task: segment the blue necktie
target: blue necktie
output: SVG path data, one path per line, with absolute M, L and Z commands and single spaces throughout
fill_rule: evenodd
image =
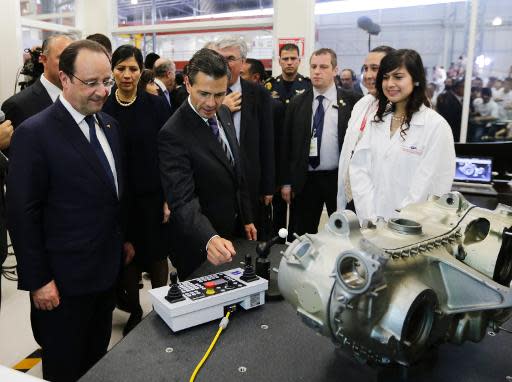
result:
M 323 106 L 323 99 L 326 98 L 322 95 L 317 96 L 319 104 L 314 116 L 313 121 L 313 131 L 312 138 L 315 137 L 317 138 L 317 156 L 309 156 L 309 163 L 312 168 L 318 167 L 320 163 L 320 154 L 322 135 L 323 130 L 324 118 L 325 114 Z
M 90 143 L 93 149 L 105 170 L 110 181 L 116 190 L 114 177 L 108 161 L 106 156 L 96 135 L 95 120 L 94 115 L 89 115 L 84 118 L 89 127 L 89 131 Z
M 234 167 L 234 159 L 233 159 L 229 150 L 226 145 L 226 144 L 220 135 L 219 129 L 216 118 L 214 117 L 208 119 L 208 123 L 214 136 L 220 144 L 230 164 Z

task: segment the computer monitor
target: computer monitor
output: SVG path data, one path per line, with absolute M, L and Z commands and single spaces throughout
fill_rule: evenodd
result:
M 456 157 L 456 164 L 454 181 L 462 182 L 481 183 L 490 183 L 492 179 L 492 159 L 488 158 Z
M 505 141 L 503 142 L 489 142 L 467 143 L 455 143 L 455 150 L 457 158 L 458 157 L 491 158 L 493 165 L 493 180 L 497 180 L 501 179 L 506 180 L 510 180 L 512 172 L 512 141 Z

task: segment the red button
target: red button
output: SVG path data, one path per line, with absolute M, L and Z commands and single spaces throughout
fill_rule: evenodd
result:
M 204 286 L 207 288 L 214 288 L 216 287 L 216 283 L 213 281 L 208 281 L 204 283 Z

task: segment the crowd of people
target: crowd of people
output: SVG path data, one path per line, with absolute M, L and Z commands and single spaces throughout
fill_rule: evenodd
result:
M 512 67 L 511 72 L 503 80 L 491 75 L 485 85 L 483 79 L 477 76 L 471 79 L 470 108 L 468 124 L 467 141 L 474 142 L 505 140 L 512 139 L 512 91 Z M 456 64 L 452 63 L 447 72 L 442 66 L 433 68 L 432 75 L 427 89 L 427 93 L 432 105 L 449 123 L 453 132 L 455 141 L 459 141 L 462 116 L 462 109 L 465 85 L 465 65 L 461 56 Z
M 288 223 L 290 234 L 316 233 L 325 204 L 328 214 L 348 208 L 356 212 L 362 225 L 396 217 L 401 207 L 450 191 L 455 167 L 454 137 L 458 137 L 449 115 L 443 118 L 442 107 L 452 93 L 458 102 L 457 82 L 440 93 L 433 109 L 422 58 L 415 50 L 378 46 L 364 58 L 361 82 L 351 69 L 340 69 L 337 54 L 329 48 L 317 49 L 307 60 L 310 77 L 299 75 L 300 51 L 296 45 L 284 44 L 278 53 L 282 74 L 268 78 L 261 62 L 247 57 L 247 45 L 239 38 L 229 37 L 211 42 L 194 54 L 180 75 L 172 59 L 149 53 L 144 60 L 140 49 L 125 44 L 112 51 L 110 40 L 99 34 L 77 42 L 64 35 L 54 35 L 43 43 L 41 59 L 45 71 L 35 83 L 1 104 L 7 120 L 0 127 L 0 146 L 9 158 L 6 186 L 7 224 L 17 261 L 20 289 L 30 291 L 32 332 L 43 350 L 43 378 L 52 381 L 75 381 L 106 353 L 111 332 L 113 307 L 117 306 L 131 313 L 123 334 L 133 329 L 143 317 L 138 296 L 140 273 L 148 272 L 153 288 L 168 284 L 168 257 L 183 281 L 206 260 L 216 265 L 232 261 L 237 252 L 232 239 L 267 240 Z M 488 91 L 482 88 L 480 102 L 472 102 L 483 124 L 493 121 L 482 118 L 494 112 L 486 99 Z M 506 79 L 503 91 L 490 96 L 510 103 L 510 79 Z

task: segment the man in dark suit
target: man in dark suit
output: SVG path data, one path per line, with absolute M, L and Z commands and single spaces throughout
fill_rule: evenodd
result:
M 1 289 L 2 275 L 1 268 L 7 256 L 8 246 L 7 239 L 6 216 L 4 188 L 5 184 L 5 178 L 7 174 L 8 161 L 4 154 L 0 152 L 0 310 L 1 308 Z M 10 120 L 7 120 L 0 123 L 0 151 L 8 148 L 10 144 L 13 128 Z
M 113 309 L 115 304 L 114 285 L 119 273 L 122 257 L 122 244 L 119 200 L 123 189 L 121 155 L 117 122 L 100 111 L 108 95 L 113 82 L 108 54 L 104 47 L 90 40 L 81 40 L 71 44 L 62 53 L 59 64 L 63 93 L 53 105 L 25 121 L 14 133 L 11 145 L 10 167 L 7 182 L 7 200 L 8 226 L 17 259 L 20 289 L 30 291 L 32 328 L 34 337 L 43 349 L 43 378 L 50 381 L 75 381 L 106 353 L 111 334 Z
M 206 259 L 215 265 L 230 261 L 235 253 L 232 243 L 227 238 L 244 235 L 249 239 L 256 240 L 256 230 L 252 221 L 251 209 L 246 188 L 232 119 L 229 111 L 222 103 L 227 88 L 228 78 L 228 68 L 222 56 L 212 50 L 204 48 L 194 54 L 189 63 L 188 74 L 185 81 L 190 96 L 167 122 L 159 133 L 159 156 L 163 188 L 171 211 L 170 221 L 172 254 L 171 259 L 178 271 L 180 278 L 185 278 Z
M 214 43 L 213 48 L 221 54 L 227 60 L 231 76 L 228 85 L 228 94 L 224 102 L 230 109 L 232 113 L 244 171 L 247 180 L 256 227 L 261 232 L 264 221 L 264 206 L 268 206 L 272 201 L 275 184 L 274 139 L 271 98 L 264 88 L 240 78 L 240 73 L 247 56 L 247 46 L 244 41 L 238 38 L 227 37 Z M 260 235 L 260 239 L 269 239 Z
M 158 87 L 158 92 L 161 97 L 165 100 L 167 104 L 170 108 L 172 114 L 177 108 L 172 102 L 171 98 L 171 94 L 175 86 L 175 65 L 172 60 L 166 59 L 161 57 L 156 60 L 154 64 L 153 70 L 155 75 L 155 83 Z
M 31 116 L 36 114 L 51 105 L 56 100 L 62 89 L 59 77 L 59 59 L 62 52 L 73 40 L 67 35 L 53 35 L 46 39 L 43 43 L 40 59 L 44 67 L 44 71 L 40 78 L 27 88 L 4 101 L 1 108 L 6 115 L 6 119 L 10 119 L 15 129 L 26 119 Z
M 337 54 L 331 49 L 322 48 L 314 52 L 310 59 L 310 75 L 313 88 L 293 98 L 287 108 L 284 127 L 282 154 L 282 197 L 289 204 L 294 196 L 292 207 L 295 219 L 293 230 L 298 234 L 316 233 L 323 208 L 325 202 L 329 215 L 336 211 L 337 182 L 339 155 L 353 106 L 361 96 L 334 86 L 334 77 L 337 72 Z
M 464 92 L 464 79 L 456 81 L 453 87 L 445 91 L 438 96 L 436 105 L 436 109 L 440 115 L 444 117 L 451 127 L 453 133 L 454 141 L 458 142 L 460 139 L 461 122 L 462 112 L 462 104 Z

